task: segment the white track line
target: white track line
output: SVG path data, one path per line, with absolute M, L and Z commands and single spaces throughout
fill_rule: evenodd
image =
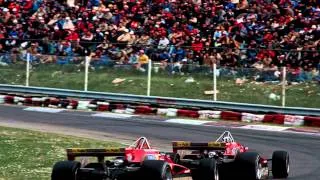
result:
M 237 127 L 235 128 L 242 129 L 250 129 L 254 130 L 269 131 L 275 131 L 277 132 L 284 131 L 290 128 L 290 127 L 275 126 L 267 125 L 246 125 L 241 127 Z
M 58 113 L 66 110 L 62 109 L 55 109 L 51 108 L 37 107 L 28 107 L 30 108 L 26 108 L 23 110 L 28 111 L 40 112 L 53 113 Z
M 99 117 L 112 118 L 122 119 L 126 119 L 136 116 L 134 115 L 124 114 L 110 113 L 104 112 L 106 113 L 100 113 L 92 114 L 91 116 L 95 117 Z
M 169 120 L 165 120 L 164 122 L 173 123 L 181 124 L 194 125 L 202 125 L 209 122 L 212 122 L 210 121 L 194 120 L 185 119 L 167 119 Z

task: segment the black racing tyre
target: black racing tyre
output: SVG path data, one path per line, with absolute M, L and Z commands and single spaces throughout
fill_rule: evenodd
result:
M 169 165 L 166 161 L 158 160 L 145 160 L 142 164 L 140 171 L 143 178 L 143 179 L 158 180 L 171 180 L 173 179 L 171 169 Z
M 102 171 L 104 171 L 104 169 L 105 169 L 103 164 L 101 163 L 90 163 L 85 166 L 83 167 L 86 168 L 90 168 Z
M 272 173 L 274 178 L 287 178 L 289 174 L 290 168 L 289 153 L 285 151 L 274 151 L 272 157 Z
M 191 172 L 192 178 L 194 180 L 219 180 L 219 173 L 217 165 L 216 160 L 211 158 L 200 159 L 199 167 Z
M 81 163 L 76 161 L 59 161 L 61 162 L 57 162 L 53 167 L 53 168 L 51 176 L 51 180 L 76 180 L 76 175 L 77 171 L 80 167 L 81 165 Z
M 261 159 L 259 154 L 255 152 L 245 152 L 237 155 L 235 162 L 239 171 L 240 172 L 238 172 L 241 177 L 242 178 L 248 180 L 260 180 L 264 177 L 263 176 L 261 169 L 260 159 Z

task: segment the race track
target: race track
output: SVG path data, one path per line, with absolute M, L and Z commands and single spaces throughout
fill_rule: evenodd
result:
M 81 131 L 89 131 L 101 133 L 105 133 L 107 138 L 114 137 L 120 137 L 124 140 L 132 140 L 140 136 L 145 136 L 151 140 L 156 146 L 166 150 L 170 147 L 170 141 L 175 140 L 210 141 L 214 140 L 225 130 L 230 130 L 236 140 L 241 142 L 250 148 L 261 153 L 269 158 L 273 150 L 285 150 L 289 152 L 291 157 L 291 170 L 289 179 L 296 180 L 320 180 L 320 136 L 278 132 L 271 132 L 237 129 L 233 129 L 222 127 L 197 126 L 167 123 L 159 121 L 139 117 L 135 117 L 127 119 L 110 118 L 102 117 L 92 117 L 93 113 L 81 112 L 67 112 L 51 113 L 24 111 L 22 107 L 0 106 L 0 123 L 12 123 L 31 124 L 31 128 L 36 129 L 37 125 L 43 125 L 57 127 L 72 128 Z

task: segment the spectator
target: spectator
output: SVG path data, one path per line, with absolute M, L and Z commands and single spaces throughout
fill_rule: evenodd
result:
M 73 56 L 84 56 L 83 49 L 87 49 L 97 54 L 101 53 L 101 57 L 107 57 L 120 63 L 132 63 L 136 53 L 141 49 L 145 50 L 144 55 L 154 60 L 180 62 L 187 59 L 187 63 L 197 62 L 211 67 L 212 62 L 218 62 L 221 66 L 270 68 L 291 65 L 295 72 L 302 74 L 307 74 L 318 67 L 319 62 L 320 38 L 320 5 L 315 1 L 279 0 L 281 1 L 268 0 L 250 1 L 246 0 L 214 1 L 188 0 L 152 1 L 148 0 L 128 1 L 130 0 L 118 1 L 87 0 L 82 3 L 50 0 L 26 0 L 24 1 L 0 1 L 0 43 L 3 52 L 10 53 L 16 52 L 22 54 L 27 48 L 35 60 L 39 53 L 60 56 L 72 56 L 72 62 L 80 62 Z M 20 48 L 22 44 L 31 39 L 35 39 L 29 45 L 33 44 L 32 47 Z M 44 60 L 43 63 L 56 62 L 56 60 Z M 62 41 L 69 44 L 61 48 Z M 133 45 L 128 50 L 128 45 Z
M 145 54 L 144 50 L 140 50 L 139 53 L 138 62 L 137 69 L 141 70 L 142 72 L 146 71 L 147 67 L 148 67 L 149 57 Z
M 158 49 L 162 50 L 167 48 L 167 47 L 170 43 L 170 42 L 166 36 L 162 35 L 159 41 L 158 45 Z

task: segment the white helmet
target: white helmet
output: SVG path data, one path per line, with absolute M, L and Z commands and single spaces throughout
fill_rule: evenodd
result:
M 224 138 L 223 136 L 223 142 L 228 143 L 232 142 L 231 138 L 229 136 L 225 136 Z

